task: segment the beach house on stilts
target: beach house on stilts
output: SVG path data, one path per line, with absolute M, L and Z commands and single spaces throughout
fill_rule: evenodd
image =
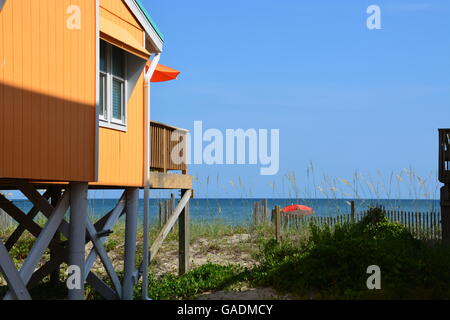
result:
M 157 251 L 168 232 L 178 220 L 180 231 L 180 273 L 188 269 L 188 216 L 189 200 L 192 196 L 192 179 L 183 160 L 185 131 L 150 120 L 150 83 L 174 79 L 179 72 L 158 64 L 163 47 L 163 36 L 139 0 L 0 0 L 0 190 L 19 190 L 32 204 L 32 209 L 26 213 L 4 196 L 0 194 L 0 207 L 17 222 L 17 227 L 8 237 L 0 240 L 0 271 L 9 286 L 5 299 L 30 299 L 29 289 L 38 284 L 49 275 L 59 277 L 60 265 L 67 263 L 73 286 L 68 287 L 68 299 L 84 299 L 84 282 L 88 283 L 107 299 L 133 299 L 133 289 L 140 279 L 144 282 L 142 296 L 147 299 L 146 280 L 148 262 Z M 150 248 L 148 236 L 149 189 L 181 189 L 181 197 L 169 220 Z M 114 209 L 94 223 L 88 217 L 88 189 L 114 189 L 125 190 Z M 120 216 L 125 216 L 125 246 L 123 278 L 118 276 L 103 245 Z M 17 270 L 9 253 L 25 230 L 37 238 L 23 264 Z M 144 227 L 143 260 L 141 266 L 136 268 L 136 235 L 138 224 L 139 189 L 144 189 Z M 110 279 L 106 282 L 91 270 L 96 259 L 101 260 Z M 44 225 L 37 224 L 33 218 L 41 212 L 47 219 Z M 44 253 L 48 248 L 52 252 L 48 261 L 44 261 Z M 172 158 L 178 152 L 177 162 Z

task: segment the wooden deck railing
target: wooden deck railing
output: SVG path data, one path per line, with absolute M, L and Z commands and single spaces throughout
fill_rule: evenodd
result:
M 183 129 L 179 129 L 168 125 L 153 121 L 151 123 L 151 171 L 157 171 L 166 173 L 168 171 L 182 171 L 183 174 L 187 174 L 186 154 L 183 154 L 182 148 L 180 142 L 183 142 L 184 146 L 184 150 L 186 150 L 186 135 L 187 131 Z M 171 156 L 173 153 L 180 155 L 185 160 L 179 164 L 174 162 Z

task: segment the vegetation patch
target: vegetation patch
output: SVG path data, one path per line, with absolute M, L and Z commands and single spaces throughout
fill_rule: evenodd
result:
M 260 257 L 260 265 L 253 270 L 251 280 L 254 285 L 263 286 L 271 286 L 280 291 L 292 293 L 304 298 L 347 299 L 437 299 L 450 298 L 450 289 L 447 285 L 450 281 L 450 248 L 442 244 L 430 243 L 414 239 L 407 229 L 401 225 L 388 220 L 380 209 L 372 209 L 367 217 L 357 224 L 348 224 L 338 225 L 332 230 L 327 227 L 310 226 L 311 234 L 307 242 L 294 244 L 286 242 L 279 244 L 272 240 L 265 242 Z M 367 266 L 376 265 L 381 269 L 382 290 L 368 290 L 366 283 L 368 277 Z
M 242 269 L 233 265 L 223 266 L 209 263 L 195 269 L 183 276 L 179 277 L 172 274 L 165 274 L 162 278 L 158 279 L 150 273 L 149 280 L 149 295 L 152 299 L 159 300 L 168 300 L 191 299 L 207 291 L 214 290 L 223 290 L 242 279 Z M 141 294 L 141 287 L 139 286 L 134 293 L 137 299 Z
M 256 251 L 255 262 L 244 267 L 244 262 L 238 259 L 232 261 L 229 257 L 216 263 L 206 263 L 180 277 L 170 273 L 156 274 L 154 265 L 149 278 L 149 296 L 156 300 L 194 299 L 206 292 L 225 291 L 237 291 L 250 288 L 273 288 L 280 293 L 301 299 L 450 299 L 450 289 L 447 285 L 450 281 L 450 247 L 439 242 L 417 240 L 404 226 L 390 221 L 381 209 L 372 209 L 364 219 L 356 224 L 346 223 L 333 227 L 311 225 L 300 233 L 285 234 L 284 241 L 278 243 L 273 240 L 273 228 L 263 226 L 255 229 L 247 228 L 224 228 L 209 226 L 194 227 L 194 242 L 198 247 L 197 254 L 204 257 L 204 251 L 215 252 L 226 249 L 249 253 Z M 32 290 L 32 296 L 44 299 L 55 298 L 64 299 L 66 294 L 63 282 L 53 289 L 49 283 L 45 283 Z M 21 264 L 34 241 L 29 235 L 24 235 L 11 252 L 16 263 Z M 372 265 L 378 265 L 381 270 L 381 290 L 369 290 L 366 285 L 368 277 L 367 268 Z M 121 257 L 120 238 L 121 233 L 119 229 L 107 242 L 107 247 L 114 256 Z M 91 287 L 87 285 L 87 297 L 92 300 L 101 298 Z M 135 299 L 141 298 L 141 283 L 135 290 Z M 98 273 L 106 282 L 111 284 L 106 274 Z M 176 253 L 171 259 L 176 264 L 177 258 Z M 0 286 L 0 294 L 5 292 L 6 288 Z M 122 279 L 122 271 L 118 269 L 118 275 Z M 162 249 L 161 255 L 168 254 Z

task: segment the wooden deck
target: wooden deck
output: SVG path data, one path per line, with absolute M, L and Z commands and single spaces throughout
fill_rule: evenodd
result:
M 153 172 L 150 179 L 151 189 L 160 189 L 173 190 L 177 189 L 184 190 L 194 189 L 192 183 L 193 179 L 191 175 L 174 174 L 166 173 Z M 31 182 L 38 190 L 45 190 L 52 186 L 60 186 L 63 190 L 70 183 L 66 182 L 58 182 L 36 181 Z M 89 183 L 89 189 L 94 190 L 110 190 L 115 189 L 120 190 L 129 187 L 143 188 L 143 186 L 121 186 L 101 185 L 93 183 Z M 15 183 L 21 180 L 0 179 L 0 191 L 15 190 L 17 189 Z M 22 181 L 28 181 L 27 179 Z
M 193 189 L 193 176 L 186 174 L 180 174 L 156 172 L 151 172 L 150 181 L 151 189 L 165 189 L 170 190 L 172 189 L 189 190 Z M 59 186 L 63 189 L 70 183 L 66 182 L 59 182 L 37 181 L 30 182 L 38 189 L 43 190 L 47 189 L 51 186 Z M 123 186 L 101 185 L 94 183 L 90 183 L 88 188 L 93 190 L 123 189 L 126 187 L 132 187 L 143 188 L 143 186 Z M 18 189 L 14 186 L 18 179 L 0 179 L 0 191 L 13 190 Z M 28 181 L 27 179 L 22 181 Z
M 150 177 L 151 189 L 193 189 L 192 183 L 193 179 L 191 175 L 176 174 L 164 173 L 152 172 Z
M 186 162 L 186 156 L 181 149 L 186 150 L 186 136 L 187 130 L 178 128 L 161 123 L 153 121 L 151 123 L 151 175 L 150 180 L 152 189 L 192 189 L 192 176 L 187 174 L 188 170 Z M 173 153 L 178 154 L 183 161 L 181 164 L 173 162 L 171 155 Z

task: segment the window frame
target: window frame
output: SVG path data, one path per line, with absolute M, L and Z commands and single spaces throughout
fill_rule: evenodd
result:
M 112 75 L 111 78 L 111 114 L 110 121 L 115 124 L 124 125 L 125 120 L 126 118 L 125 113 L 125 80 L 119 77 Z M 120 111 L 121 115 L 121 119 L 118 119 L 114 117 L 113 106 L 113 100 L 114 102 L 113 96 L 114 94 L 112 89 L 114 85 L 114 81 L 119 82 L 121 85 L 121 106 L 122 106 Z
M 103 116 L 100 112 L 99 114 L 99 120 L 107 122 L 108 120 L 108 114 L 109 116 L 108 107 L 108 100 L 109 102 L 107 90 L 108 88 L 107 82 L 108 84 L 107 73 L 103 72 L 104 71 L 99 71 L 100 76 L 99 77 L 99 90 L 104 92 L 100 92 L 100 96 L 101 95 L 103 94 L 103 103 L 101 103 L 102 101 L 99 101 L 100 105 L 99 112 L 103 111 Z
M 123 53 L 124 78 L 113 75 L 113 45 L 105 41 L 104 40 L 106 52 L 106 62 L 107 72 L 101 71 L 99 66 L 99 78 L 101 82 L 101 75 L 107 76 L 105 80 L 106 86 L 104 89 L 105 94 L 104 99 L 106 115 L 102 116 L 99 114 L 99 126 L 112 129 L 127 132 L 127 111 L 128 107 L 127 90 L 127 65 L 126 52 Z M 114 80 L 118 81 L 122 83 L 122 106 L 121 111 L 122 115 L 122 119 L 116 119 L 113 115 L 113 84 Z M 103 106 L 100 105 L 99 111 Z M 101 86 L 99 84 L 99 91 Z

